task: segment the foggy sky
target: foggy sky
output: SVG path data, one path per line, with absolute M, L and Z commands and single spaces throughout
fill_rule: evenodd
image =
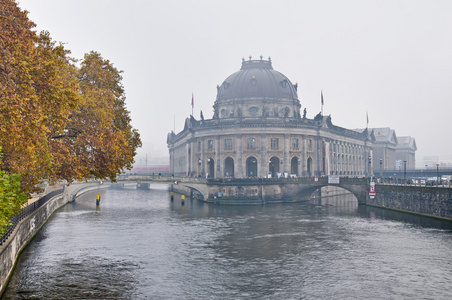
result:
M 416 153 L 417 166 L 423 166 L 423 156 L 439 156 L 441 162 L 452 161 L 452 139 L 448 137 L 451 129 L 452 95 L 452 1 L 444 0 L 413 1 L 409 0 L 343 1 L 235 1 L 203 0 L 199 1 L 93 0 L 66 1 L 58 0 L 20 0 L 20 8 L 30 11 L 29 18 L 37 24 L 37 30 L 48 30 L 54 40 L 65 42 L 73 57 L 81 59 L 84 53 L 96 50 L 123 72 L 127 106 L 131 113 L 133 126 L 140 131 L 143 143 L 138 156 L 159 157 L 168 156 L 166 141 L 167 133 L 175 129 L 176 133 L 182 131 L 185 118 L 191 114 L 191 98 L 193 92 L 195 102 L 194 115 L 197 120 L 201 109 L 206 119 L 212 117 L 217 85 L 240 68 L 242 58 L 271 57 L 274 68 L 299 85 L 298 94 L 302 107 L 307 109 L 307 118 L 313 118 L 320 110 L 320 93 L 323 89 L 325 115 L 331 114 L 333 124 L 350 129 L 366 128 L 366 112 L 369 115 L 369 128 L 390 127 L 396 131 L 397 136 L 413 136 L 419 149 Z

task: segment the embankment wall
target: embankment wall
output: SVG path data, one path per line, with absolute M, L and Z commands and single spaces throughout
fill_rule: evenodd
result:
M 376 185 L 376 197 L 367 199 L 367 205 L 402 211 L 432 217 L 450 220 L 452 220 L 452 189 L 445 187 L 408 186 L 380 185 Z
M 39 231 L 49 218 L 55 211 L 69 202 L 74 201 L 76 197 L 77 197 L 87 192 L 98 190 L 100 186 L 96 183 L 87 183 L 83 184 L 79 184 L 65 188 L 62 193 L 56 195 L 49 200 L 34 212 L 20 221 L 12 233 L 4 243 L 0 247 L 0 296 L 2 295 L 11 276 L 18 258 L 21 252 L 32 239 Z M 107 185 L 103 185 L 102 188 L 108 187 Z

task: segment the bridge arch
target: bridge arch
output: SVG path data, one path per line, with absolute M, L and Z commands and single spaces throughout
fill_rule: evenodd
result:
M 208 190 L 205 186 L 201 184 L 191 183 L 179 183 L 181 187 L 184 186 L 184 187 L 189 189 L 190 193 L 190 195 L 189 193 L 190 198 L 199 200 L 204 201 L 206 201 L 208 197 Z M 187 190 L 183 193 L 186 194 Z
M 306 186 L 301 188 L 297 191 L 294 194 L 293 198 L 291 198 L 295 201 L 298 200 L 308 201 L 313 193 L 318 190 L 322 188 L 322 187 L 331 186 L 338 188 L 340 188 L 349 192 L 357 199 L 358 204 L 361 203 L 365 203 L 366 201 L 366 195 L 365 197 L 366 190 L 364 190 L 364 195 L 362 189 L 356 189 L 354 186 L 330 184 L 316 184 L 318 185 L 313 184 L 313 185 Z

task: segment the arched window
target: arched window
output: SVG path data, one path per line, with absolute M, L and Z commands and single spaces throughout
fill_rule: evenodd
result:
M 224 171 L 225 169 L 225 177 L 234 177 L 234 159 L 230 157 L 227 157 L 225 160 Z
M 293 175 L 298 176 L 298 172 L 299 158 L 295 156 L 291 160 L 291 175 Z
M 208 172 L 207 176 L 210 178 L 215 178 L 215 172 L 214 174 L 215 166 L 214 160 L 213 158 L 209 158 L 207 163 L 208 167 L 208 169 L 207 167 Z
M 313 162 L 311 157 L 309 157 L 307 161 L 307 172 L 308 176 L 312 176 L 313 175 L 312 172 L 312 162 Z
M 269 161 L 269 173 L 271 173 L 271 176 L 274 178 L 278 177 L 278 173 L 280 173 L 280 161 L 278 157 L 274 156 Z
M 258 174 L 257 164 L 257 160 L 256 158 L 251 156 L 246 161 L 246 175 L 249 177 L 256 177 Z

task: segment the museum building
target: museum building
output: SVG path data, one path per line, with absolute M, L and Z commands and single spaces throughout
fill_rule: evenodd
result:
M 202 115 L 198 121 L 192 116 L 186 119 L 184 128 L 180 133 L 170 132 L 167 139 L 170 157 L 170 173 L 176 176 L 190 176 L 216 178 L 231 177 L 287 177 L 335 175 L 344 176 L 367 176 L 372 174 L 372 148 L 375 138 L 373 132 L 366 129 L 360 132 L 333 125 L 330 116 L 324 116 L 320 113 L 312 119 L 306 118 L 306 109 L 302 107 L 297 94 L 298 84 L 294 84 L 283 74 L 273 69 L 271 60 L 253 60 L 243 60 L 241 69 L 228 77 L 217 89 L 217 96 L 213 106 L 214 112 L 212 119 L 205 119 Z

